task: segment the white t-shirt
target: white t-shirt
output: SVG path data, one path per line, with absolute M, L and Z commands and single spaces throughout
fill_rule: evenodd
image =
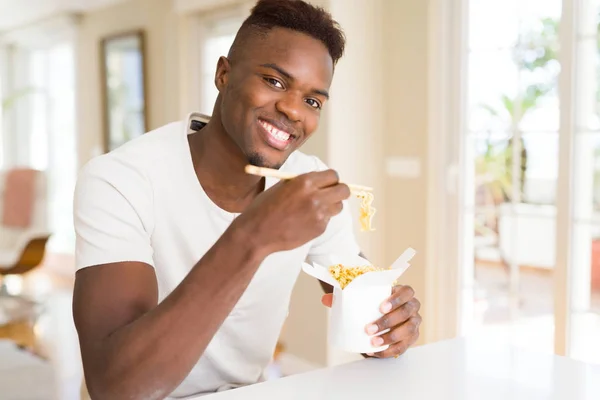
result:
M 206 123 L 207 117 L 192 113 L 187 120 L 166 125 L 131 141 L 110 153 L 92 159 L 81 171 L 75 193 L 74 216 L 76 235 L 76 269 L 102 264 L 124 261 L 140 261 L 154 267 L 159 289 L 160 302 L 174 289 L 224 232 L 236 216 L 220 208 L 209 199 L 198 180 L 193 167 L 187 136 L 192 130 L 189 126 Z M 291 293 L 304 260 L 332 253 L 360 253 L 354 236 L 349 206 L 341 214 L 331 219 L 324 234 L 312 242 L 293 250 L 272 254 L 264 260 L 244 293 L 188 376 L 170 396 L 177 398 L 223 390 L 260 381 L 264 370 L 270 361 L 283 324 L 287 316 Z M 284 171 L 303 173 L 327 168 L 318 158 L 295 151 L 280 169 Z M 266 179 L 266 189 L 276 183 L 276 179 Z

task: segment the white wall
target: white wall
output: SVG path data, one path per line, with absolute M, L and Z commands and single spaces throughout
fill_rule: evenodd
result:
M 421 339 L 427 336 L 424 331 L 428 329 L 426 307 L 430 295 L 427 284 L 429 264 L 426 255 L 427 239 L 428 169 L 428 147 L 429 143 L 428 130 L 428 75 L 429 63 L 428 40 L 429 25 L 428 14 L 428 1 L 418 0 L 404 0 L 402 1 L 385 1 L 383 24 L 384 88 L 385 119 L 383 145 L 385 158 L 396 157 L 405 157 L 417 159 L 420 167 L 420 174 L 413 178 L 384 175 L 385 199 L 380 218 L 385 218 L 386 222 L 384 245 L 384 256 L 386 265 L 392 262 L 406 247 L 411 246 L 418 252 L 407 271 L 401 279 L 401 284 L 410 284 L 423 304 L 422 314 L 424 319 Z
M 100 43 L 104 37 L 142 28 L 146 34 L 146 50 L 148 102 L 147 106 L 149 129 L 153 129 L 167 123 L 182 118 L 179 114 L 178 77 L 179 62 L 178 19 L 169 0 L 130 0 L 104 9 L 88 13 L 81 17 L 77 48 L 77 77 L 79 117 L 78 125 L 80 134 L 78 144 L 80 165 L 102 152 L 103 134 L 103 115 L 102 111 Z

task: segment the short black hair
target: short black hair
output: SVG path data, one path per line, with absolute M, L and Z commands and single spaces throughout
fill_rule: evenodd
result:
M 258 0 L 256 4 L 252 9 L 249 17 L 244 21 L 237 34 L 229 54 L 230 57 L 251 33 L 265 33 L 277 26 L 306 34 L 322 42 L 326 46 L 335 66 L 343 55 L 345 47 L 346 38 L 340 26 L 325 9 L 310 4 L 302 0 Z

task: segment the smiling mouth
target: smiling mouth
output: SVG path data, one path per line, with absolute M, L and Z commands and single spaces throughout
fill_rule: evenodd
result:
M 263 129 L 267 143 L 272 147 L 278 150 L 282 151 L 288 148 L 288 147 L 295 137 L 291 134 L 276 127 L 270 123 L 264 120 L 259 119 L 259 124 Z

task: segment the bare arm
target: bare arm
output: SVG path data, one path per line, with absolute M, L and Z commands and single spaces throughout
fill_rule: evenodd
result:
M 119 263 L 86 268 L 77 272 L 74 296 L 74 317 L 79 336 L 88 389 L 94 399 L 162 399 L 174 390 L 190 371 L 244 291 L 264 256 L 248 242 L 247 236 L 233 230 L 227 232 L 196 265 L 184 280 L 164 301 L 157 305 L 157 284 L 153 268 L 143 263 Z

